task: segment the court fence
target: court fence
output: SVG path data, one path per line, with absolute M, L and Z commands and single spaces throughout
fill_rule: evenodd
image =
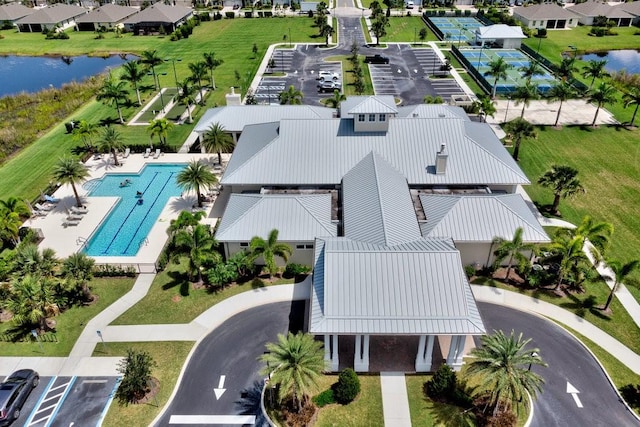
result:
M 451 45 L 451 50 L 452 54 L 464 65 L 468 72 L 474 79 L 483 90 L 488 94 L 492 94 L 492 87 L 487 81 L 473 65 L 469 61 L 455 45 Z

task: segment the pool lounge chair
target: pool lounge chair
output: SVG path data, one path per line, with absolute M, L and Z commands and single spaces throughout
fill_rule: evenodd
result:
M 153 157 L 154 159 L 158 159 L 160 157 L 161 153 L 161 149 L 156 149 L 155 153 Z
M 55 208 L 54 207 L 54 206 L 47 205 L 43 205 L 39 203 L 35 203 L 34 206 L 37 209 L 43 211 L 50 211 Z
M 50 203 L 54 203 L 54 204 L 59 202 L 60 200 L 60 199 L 55 198 L 49 195 L 44 195 L 44 198 L 46 202 Z
M 149 148 L 147 148 L 143 156 L 144 158 L 148 158 L 149 157 L 151 153 L 151 149 Z
M 78 221 L 82 220 L 83 216 L 78 215 L 80 214 L 74 214 L 72 213 L 68 215 L 66 219 L 69 221 Z
M 32 209 L 32 215 L 43 217 L 47 215 L 48 212 L 46 211 L 41 210 L 37 209 L 33 208 L 35 209 Z
M 123 156 L 121 157 L 126 158 L 128 158 L 129 154 L 130 156 L 130 151 L 131 151 L 129 147 L 127 147 L 124 152 Z
M 80 221 L 81 220 L 74 220 L 66 219 L 63 223 L 63 225 L 65 228 L 69 226 L 75 226 L 79 225 Z
M 80 207 L 74 206 L 70 208 L 71 213 L 74 214 L 86 214 L 88 211 L 89 210 L 85 207 Z

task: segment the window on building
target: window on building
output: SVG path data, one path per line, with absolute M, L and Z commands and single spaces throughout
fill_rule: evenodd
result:
M 298 244 L 297 246 L 296 244 L 296 249 L 304 249 L 304 246 L 306 246 L 302 244 Z
M 358 117 L 358 121 L 360 122 L 364 122 L 365 120 L 365 115 L 363 114 L 359 114 Z
M 314 245 L 313 247 L 313 244 L 306 244 L 305 247 L 305 249 L 313 249 Z
M 379 114 L 379 121 L 383 122 L 386 121 L 386 115 L 384 114 Z
M 375 114 L 369 114 L 369 119 L 368 117 L 369 122 L 374 122 L 375 120 Z
M 247 242 L 240 242 L 240 247 L 248 247 L 249 245 L 249 243 Z

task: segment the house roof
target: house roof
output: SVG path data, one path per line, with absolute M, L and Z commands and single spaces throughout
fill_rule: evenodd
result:
M 192 8 L 177 6 L 170 6 L 159 2 L 131 16 L 131 17 L 124 21 L 125 24 L 136 24 L 142 22 L 149 22 L 170 23 L 174 24 L 179 21 L 192 14 L 193 12 Z
M 89 10 L 82 7 L 60 3 L 58 3 L 38 10 L 16 21 L 17 24 L 54 24 L 86 14 Z
M 388 120 L 388 132 L 354 132 L 353 119 L 298 120 L 284 119 L 277 124 L 272 123 L 256 125 L 246 127 L 235 149 L 221 182 L 225 185 L 245 184 L 266 185 L 338 185 L 343 176 L 372 151 L 377 152 L 405 176 L 409 184 L 448 185 L 501 185 L 528 184 L 529 180 L 505 149 L 500 141 L 486 124 L 457 119 L 445 118 L 428 119 L 418 118 L 396 118 Z M 442 143 L 447 143 L 449 154 L 446 174 L 435 174 L 435 156 Z
M 381 114 L 379 113 L 393 114 L 397 113 L 397 110 L 394 97 L 389 95 L 384 95 L 380 96 L 353 96 L 348 98 L 340 104 L 340 109 L 342 113 L 342 116 L 365 113 L 370 113 Z
M 454 242 L 490 242 L 497 237 L 511 240 L 518 226 L 523 228 L 523 241 L 533 243 L 546 243 L 550 241 L 548 236 L 525 202 L 521 195 L 517 194 L 491 195 L 440 195 L 422 194 L 420 199 L 426 218 L 426 222 L 421 222 L 420 226 L 424 237 L 450 236 Z
M 604 16 L 608 18 L 632 18 L 633 16 L 620 7 L 608 5 L 610 4 L 594 1 L 588 1 L 566 8 L 569 10 L 580 15 L 587 17 L 591 17 Z
M 344 176 L 342 186 L 344 236 L 353 240 L 391 246 L 419 239 L 421 235 L 407 182 L 403 175 L 378 154 L 373 151 L 367 155 Z
M 222 242 L 249 242 L 253 236 L 267 236 L 271 230 L 275 228 L 279 231 L 279 241 L 312 241 L 318 236 L 337 236 L 337 225 L 331 221 L 331 194 L 298 195 L 252 194 L 232 194 L 216 233 L 216 239 Z
M 21 18 L 31 14 L 36 10 L 26 7 L 21 4 L 17 3 L 10 3 L 6 4 L 0 5 L 0 21 L 14 21 Z
M 441 104 L 420 104 L 416 105 L 398 107 L 398 117 L 425 118 L 457 118 L 469 121 L 469 117 L 462 107 L 452 106 Z
M 620 8 L 634 16 L 640 16 L 640 1 L 634 1 L 626 3 L 626 2 L 615 6 L 615 7 Z
M 230 106 L 214 108 L 207 110 L 194 129 L 195 132 L 202 133 L 206 132 L 212 124 L 217 123 L 221 124 L 227 132 L 241 132 L 245 126 L 249 125 L 262 123 L 275 122 L 285 118 L 310 119 L 329 118 L 333 117 L 334 110 L 325 107 L 307 106 L 281 105 L 243 105 L 239 106 Z
M 536 4 L 528 6 L 515 7 L 513 11 L 514 16 L 520 16 L 529 20 L 553 20 L 564 19 L 577 18 L 577 15 L 570 11 L 554 3 L 552 4 L 542 3 L 544 4 Z
M 491 26 L 478 27 L 476 30 L 476 34 L 479 39 L 524 39 L 528 37 L 524 35 L 520 26 L 510 26 L 502 24 L 489 25 Z
M 118 23 L 130 16 L 138 12 L 138 9 L 130 7 L 112 4 L 105 4 L 80 17 L 76 19 L 76 23 Z
M 341 237 L 316 239 L 315 250 L 315 260 L 311 301 L 310 333 L 320 334 L 449 334 L 480 335 L 486 332 L 463 270 L 459 252 L 454 247 L 451 239 L 423 239 L 391 247 L 355 241 Z

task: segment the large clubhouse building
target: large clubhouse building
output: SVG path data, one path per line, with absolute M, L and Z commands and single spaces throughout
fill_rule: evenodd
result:
M 195 128 L 202 133 L 215 122 L 232 131 L 238 143 L 220 183 L 230 195 L 216 233 L 228 256 L 247 247 L 252 236 L 267 236 L 270 230 L 279 229 L 279 239 L 294 248 L 291 261 L 313 266 L 307 324 L 309 332 L 325 339 L 325 358 L 333 372 L 349 365 L 362 372 L 380 370 L 376 359 L 395 357 L 400 347 L 411 352 L 415 371 L 430 371 L 433 365 L 444 362 L 458 369 L 475 336 L 487 333 L 463 268 L 468 265 L 478 268 L 494 263 L 494 237 L 511 239 L 517 227 L 522 227 L 525 242 L 538 243 L 550 241 L 526 202 L 515 190 L 530 182 L 487 124 L 472 122 L 461 108 L 441 105 L 396 106 L 392 96 L 350 97 L 342 103 L 336 118 L 325 108 L 302 106 L 236 106 L 211 109 Z M 242 129 L 236 121 L 242 117 Z

